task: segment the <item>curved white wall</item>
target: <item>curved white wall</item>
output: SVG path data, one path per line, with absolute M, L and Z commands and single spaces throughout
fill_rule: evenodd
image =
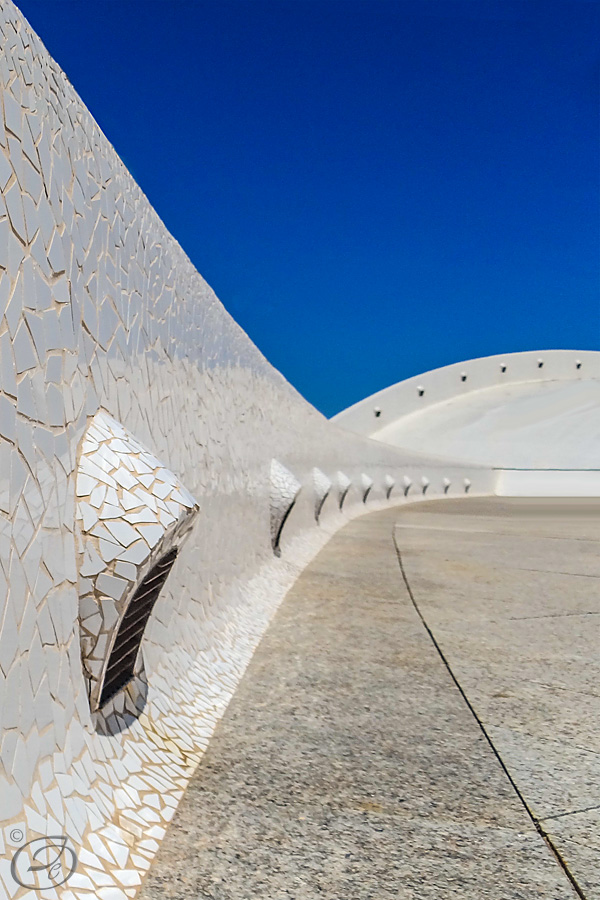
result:
M 470 395 L 475 391 L 524 384 L 541 384 L 553 382 L 587 382 L 600 380 L 600 351 L 540 350 L 497 355 L 460 362 L 424 373 L 399 382 L 371 395 L 335 415 L 331 421 L 357 434 L 374 437 L 407 416 L 422 412 L 435 405 Z
M 440 456 L 492 467 L 500 472 L 496 489 L 501 494 L 558 495 L 578 496 L 597 495 L 600 483 L 600 352 L 555 350 L 510 354 L 473 360 L 442 368 L 396 384 L 364 400 L 333 418 L 337 424 L 386 444 L 412 452 L 434 452 Z
M 15 878 L 33 878 L 25 865 L 46 835 L 62 835 L 79 862 L 67 881 L 47 896 L 132 898 L 188 780 L 269 619 L 299 571 L 337 528 L 368 508 L 441 494 L 490 493 L 494 484 L 490 469 L 407 453 L 343 430 L 320 415 L 273 369 L 228 314 L 159 219 L 66 79 L 11 2 L 0 0 L 0 24 L 0 744 L 0 896 L 32 896 Z M 98 706 L 103 652 L 108 654 L 138 574 L 126 559 L 127 529 L 106 526 L 126 521 L 149 542 L 179 540 L 156 497 L 177 517 L 183 488 L 193 494 L 194 519 L 142 639 L 145 695 L 135 712 L 121 693 L 104 714 Z M 276 556 L 273 545 L 273 458 L 301 484 L 300 494 L 284 525 Z M 106 440 L 123 442 L 97 453 L 100 440 L 91 422 L 117 421 Z M 341 511 L 338 504 L 339 470 L 353 482 Z M 134 464 L 136 487 L 127 486 L 125 468 Z M 150 498 L 137 508 L 130 495 L 143 496 L 140 481 Z M 95 502 L 96 478 L 108 492 Z M 156 519 L 142 522 L 145 503 Z M 37 891 L 49 873 L 38 872 Z M 363 503 L 367 479 L 374 483 Z

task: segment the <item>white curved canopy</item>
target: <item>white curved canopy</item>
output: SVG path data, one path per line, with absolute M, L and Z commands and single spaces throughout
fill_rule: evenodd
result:
M 473 360 L 438 369 L 396 384 L 365 399 L 334 417 L 339 425 L 394 446 L 508 470 L 600 470 L 600 352 L 556 350 L 509 354 Z

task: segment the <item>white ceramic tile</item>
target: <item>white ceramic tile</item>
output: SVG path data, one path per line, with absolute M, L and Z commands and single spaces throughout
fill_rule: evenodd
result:
M 336 428 L 321 417 L 274 371 L 233 321 L 152 210 L 68 82 L 11 3 L 0 8 L 0 64 L 5 122 L 0 121 L 0 304 L 6 327 L 0 338 L 0 511 L 11 527 L 0 532 L 0 667 L 6 678 L 0 758 L 9 765 L 0 773 L 0 823 L 41 828 L 47 804 L 46 828 L 67 834 L 81 852 L 79 872 L 62 890 L 60 900 L 121 900 L 135 893 L 140 875 L 164 835 L 165 825 L 274 610 L 299 571 L 335 529 L 361 511 L 366 478 L 373 487 L 368 504 L 384 502 L 385 477 L 429 478 L 428 496 L 442 489 L 442 475 L 476 494 L 490 488 L 489 474 L 447 466 L 443 471 Z M 178 548 L 177 560 L 147 628 L 132 683 L 100 712 L 94 706 L 111 645 L 136 585 L 171 548 Z M 1 893 L 14 894 L 14 881 L 6 882 L 6 857 L 0 857 Z M 282 561 L 272 554 L 283 524 Z M 551 372 L 554 356 L 544 354 L 544 371 Z M 578 354 L 589 368 L 593 356 Z M 116 790 L 124 809 L 116 810 Z

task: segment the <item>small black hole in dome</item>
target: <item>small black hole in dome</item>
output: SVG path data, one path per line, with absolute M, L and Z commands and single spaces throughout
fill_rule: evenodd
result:
M 507 366 L 503 364 L 500 367 L 501 372 L 504 373 L 506 372 Z
M 577 361 L 576 364 L 576 368 L 579 369 L 581 368 L 582 364 L 580 361 Z
M 155 564 L 137 588 L 121 621 L 106 668 L 100 703 L 101 707 L 132 680 L 142 637 L 154 605 L 163 587 L 177 556 L 177 549 L 173 548 Z
M 544 364 L 543 360 L 538 360 L 538 368 L 542 368 Z
M 467 374 L 466 373 L 462 373 L 461 376 L 461 380 L 462 382 L 466 382 L 467 378 Z

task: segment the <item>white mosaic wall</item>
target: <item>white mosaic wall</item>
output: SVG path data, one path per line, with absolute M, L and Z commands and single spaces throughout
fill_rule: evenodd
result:
M 60 70 L 10 1 L 0 2 L 0 898 L 133 898 L 186 785 L 272 614 L 300 570 L 336 529 L 361 511 L 438 493 L 463 494 L 467 477 L 473 494 L 492 491 L 492 473 L 405 455 L 334 427 L 301 398 L 267 362 L 231 318 L 161 222 Z M 149 619 L 136 672 L 143 694 L 121 692 L 106 707 L 98 708 L 103 669 L 117 627 L 136 584 L 158 554 L 176 544 L 180 554 Z

